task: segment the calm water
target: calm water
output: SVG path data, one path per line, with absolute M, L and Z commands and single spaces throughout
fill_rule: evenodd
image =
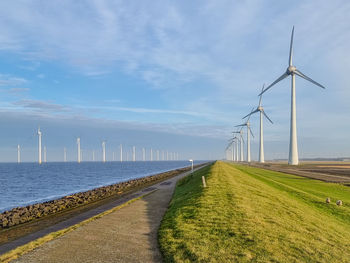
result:
M 67 163 L 47 163 L 40 165 L 36 163 L 0 163 L 0 212 L 16 207 L 54 199 L 77 192 L 89 190 L 97 187 L 116 183 L 175 169 L 191 165 L 188 161 L 154 161 L 152 162 L 109 162 L 105 163 L 99 162 Z

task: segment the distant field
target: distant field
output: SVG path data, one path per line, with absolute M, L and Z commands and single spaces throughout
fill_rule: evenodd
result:
M 168 211 L 163 219 L 159 234 L 159 243 L 164 256 L 165 262 L 320 262 L 349 262 L 350 256 L 350 187 L 272 171 L 240 165 L 235 165 L 222 162 L 218 162 L 179 182 Z M 204 189 L 201 184 L 201 175 L 206 177 L 208 187 Z M 336 199 L 342 199 L 344 206 L 338 207 L 335 203 Z M 324 203 L 327 197 L 331 197 L 331 204 Z

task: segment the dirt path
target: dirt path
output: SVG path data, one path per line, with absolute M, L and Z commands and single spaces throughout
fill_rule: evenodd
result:
M 170 201 L 177 180 L 189 173 L 185 173 L 151 187 L 156 191 L 145 197 L 123 208 L 94 221 L 82 226 L 77 229 L 49 242 L 13 261 L 26 263 L 35 262 L 123 262 L 161 262 L 161 255 L 158 248 L 157 235 L 158 227 Z

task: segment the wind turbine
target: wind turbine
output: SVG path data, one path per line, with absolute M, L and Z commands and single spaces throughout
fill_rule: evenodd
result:
M 145 161 L 145 148 L 142 148 L 142 151 L 143 161 Z
M 153 151 L 151 147 L 150 152 L 150 161 L 153 161 Z
M 103 160 L 101 161 L 106 162 L 106 143 L 104 140 L 102 143 L 102 154 Z
M 21 161 L 20 146 L 18 143 L 17 148 L 17 163 L 20 163 Z
M 132 159 L 135 163 L 136 160 L 136 148 L 137 147 L 133 146 Z
M 289 64 L 287 69 L 285 73 L 284 73 L 276 80 L 265 89 L 258 95 L 260 95 L 268 90 L 277 83 L 289 76 L 291 76 L 291 108 L 290 131 L 290 137 L 289 154 L 289 158 L 288 163 L 291 165 L 297 165 L 299 164 L 297 140 L 296 116 L 296 106 L 295 83 L 295 74 L 302 78 L 324 89 L 326 88 L 301 72 L 294 66 L 292 62 L 293 51 L 293 47 L 294 25 L 293 27 L 291 37 L 290 45 L 289 60 Z
M 63 157 L 65 163 L 66 161 L 67 163 L 67 154 L 66 147 L 64 147 L 64 159 Z
M 273 123 L 271 120 L 264 111 L 262 104 L 262 93 L 258 96 L 260 96 L 258 107 L 253 111 L 244 117 L 243 118 L 249 117 L 253 114 L 259 112 L 260 112 L 260 133 L 259 152 L 259 161 L 260 163 L 264 163 L 265 162 L 264 157 L 264 152 L 263 133 L 263 116 L 265 116 L 273 125 Z M 263 84 L 262 91 L 263 93 L 264 87 L 264 86 Z
M 80 139 L 78 136 L 77 141 L 77 162 L 80 163 L 81 161 L 81 152 L 80 143 Z
M 41 164 L 42 162 L 42 152 L 41 154 L 42 146 L 41 147 L 42 139 L 42 133 L 40 129 L 40 126 L 38 129 L 37 135 L 38 133 L 38 163 Z
M 159 161 L 160 160 L 159 155 L 159 150 L 157 150 L 157 161 Z
M 246 126 L 247 128 L 247 162 L 250 162 L 251 161 L 251 157 L 250 142 L 250 134 L 254 137 L 253 133 L 250 127 L 250 123 L 249 118 L 250 120 L 250 114 L 247 115 L 249 116 L 246 122 L 240 125 L 235 126 L 238 127 L 242 127 Z M 250 111 L 252 112 L 254 108 Z
M 239 137 L 240 141 L 240 156 L 239 161 L 243 162 L 244 160 L 244 151 L 243 142 L 244 144 L 243 135 L 243 129 L 242 129 L 239 131 L 233 132 L 233 134 L 239 134 L 240 138 Z
M 47 161 L 47 153 L 46 146 L 44 146 L 44 163 L 48 162 Z
M 123 160 L 123 151 L 122 144 L 120 144 L 120 162 L 124 161 Z

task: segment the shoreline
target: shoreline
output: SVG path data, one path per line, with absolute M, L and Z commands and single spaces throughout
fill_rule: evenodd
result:
M 22 237 L 58 223 L 95 208 L 108 203 L 122 198 L 132 193 L 190 170 L 191 166 L 183 168 L 175 169 L 170 171 L 144 177 L 97 188 L 87 191 L 78 193 L 53 200 L 28 206 L 15 208 L 9 211 L 6 211 L 0 214 L 0 245 L 2 245 Z M 206 164 L 206 163 L 195 165 L 198 167 Z M 4 228 L 3 223 L 7 223 Z

